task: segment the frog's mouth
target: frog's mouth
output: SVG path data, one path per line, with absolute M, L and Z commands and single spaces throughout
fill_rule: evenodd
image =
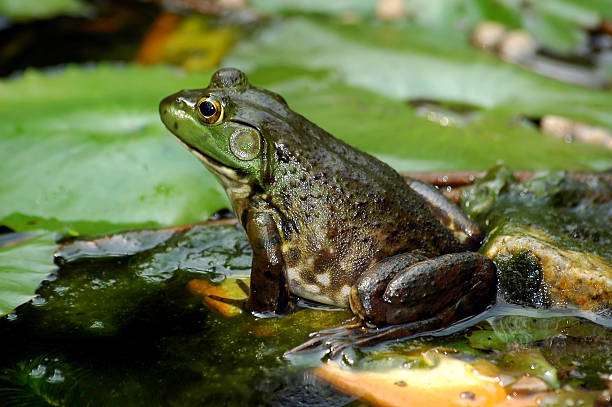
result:
M 198 150 L 179 138 L 171 132 L 170 132 L 176 140 L 199 159 L 212 173 L 218 177 L 226 188 L 237 183 L 246 184 L 247 182 L 240 174 L 238 170 L 227 166 L 209 156 L 202 153 Z

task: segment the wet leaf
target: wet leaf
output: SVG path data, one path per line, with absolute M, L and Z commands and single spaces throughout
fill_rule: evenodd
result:
M 193 74 L 188 77 L 165 68 L 147 69 L 102 65 L 94 68 L 70 67 L 53 74 L 29 71 L 19 79 L 0 82 L 3 101 L 0 110 L 3 117 L 11 119 L 0 122 L 0 149 L 3 153 L 0 172 L 8 175 L 0 185 L 0 223 L 19 231 L 44 227 L 53 230 L 69 230 L 78 234 L 96 234 L 140 227 L 186 223 L 205 219 L 228 203 L 225 193 L 211 175 L 172 138 L 159 120 L 157 106 L 162 98 L 183 87 L 196 87 L 208 82 L 210 73 Z
M 521 373 L 525 372 L 530 376 L 538 377 L 547 384 L 550 388 L 557 389 L 561 386 L 557 377 L 557 371 L 544 357 L 539 350 L 527 349 L 521 349 L 507 353 L 500 362 L 500 367 L 510 372 Z
M 52 233 L 46 233 L 38 236 L 33 235 L 23 242 L 8 246 L 0 247 L 0 315 L 8 313 L 15 307 L 31 299 L 34 295 L 34 291 L 41 281 L 56 269 L 52 262 L 53 253 L 56 247 Z
M 422 356 L 430 362 L 426 368 L 412 367 L 401 367 L 382 370 L 354 370 L 332 363 L 326 364 L 314 370 L 316 374 L 339 389 L 375 405 L 394 406 L 435 404 L 435 405 L 458 406 L 472 405 L 472 400 L 483 406 L 494 406 L 506 399 L 506 393 L 494 371 L 483 373 L 472 365 L 459 360 L 429 351 Z
M 574 325 L 578 325 L 579 321 L 574 318 L 552 317 L 554 318 L 532 318 L 521 316 L 509 316 L 501 317 L 491 321 L 492 329 L 480 330 L 471 331 L 468 337 L 470 345 L 477 349 L 489 350 L 493 349 L 500 350 L 506 350 L 508 346 L 520 346 L 528 345 L 541 340 L 563 334 L 565 330 L 569 329 Z

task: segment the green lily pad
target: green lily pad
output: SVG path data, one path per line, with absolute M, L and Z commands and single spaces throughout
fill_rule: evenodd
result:
M 52 257 L 56 247 L 52 233 L 47 233 L 37 236 L 23 236 L 26 240 L 16 244 L 0 248 L 0 315 L 10 312 L 14 307 L 31 299 L 34 295 L 34 289 L 56 268 L 52 261 Z
M 2 116 L 8 118 L 0 124 L 0 150 L 5 158 L 0 164 L 0 171 L 6 175 L 0 188 L 0 223 L 19 231 L 44 228 L 63 231 L 69 234 L 97 234 L 139 227 L 187 223 L 205 219 L 220 208 L 227 206 L 225 194 L 213 177 L 170 136 L 159 120 L 157 106 L 162 98 L 182 87 L 196 87 L 208 82 L 210 72 L 185 76 L 165 68 L 147 69 L 102 65 L 95 68 L 69 67 L 61 72 L 45 74 L 30 70 L 20 79 L 0 82 L 0 91 L 3 95 Z
M 376 4 L 376 0 L 365 0 L 356 2 L 349 0 L 339 0 L 331 2 L 324 0 L 294 0 L 290 1 L 280 0 L 254 0 L 250 2 L 251 6 L 260 11 L 271 14 L 282 14 L 309 13 L 325 15 L 342 15 L 348 13 L 359 15 L 373 15 Z
M 351 86 L 367 90 L 396 100 L 423 99 L 463 103 L 506 112 L 516 116 L 540 117 L 545 114 L 559 114 L 612 128 L 612 99 L 608 91 L 595 91 L 556 81 L 505 63 L 472 47 L 466 38 L 456 35 L 451 29 L 434 30 L 410 24 L 398 25 L 383 24 L 369 27 L 367 31 L 358 26 L 343 26 L 314 19 L 292 18 L 270 26 L 250 41 L 240 42 L 223 63 L 248 71 L 282 69 L 289 67 L 316 70 L 331 70 L 337 75 L 337 79 Z M 507 117 L 496 118 L 504 127 L 508 127 Z M 308 41 L 294 42 L 292 38 L 308 38 Z
M 0 222 L 18 231 L 46 228 L 69 234 L 98 234 L 139 227 L 177 224 L 203 220 L 219 209 L 228 205 L 225 194 L 213 177 L 170 136 L 157 117 L 157 104 L 161 98 L 183 87 L 198 87 L 207 84 L 210 73 L 184 74 L 164 68 L 148 69 L 102 65 L 92 69 L 72 67 L 52 75 L 30 71 L 20 78 L 0 83 L 4 102 L 0 109 L 5 120 L 0 125 L 0 148 L 7 158 L 0 163 L 1 173 L 10 174 L 0 186 Z M 387 160 L 399 170 L 467 169 L 486 168 L 501 159 L 516 167 L 529 168 L 603 167 L 612 162 L 610 154 L 600 149 L 578 144 L 568 145 L 562 141 L 543 137 L 530 128 L 517 124 L 507 127 L 514 117 L 503 110 L 463 127 L 444 127 L 417 116 L 410 107 L 385 96 L 343 84 L 327 71 L 312 71 L 276 66 L 251 72 L 251 82 L 282 93 L 295 109 L 338 136 Z
M 50 18 L 55 16 L 68 14 L 73 15 L 80 15 L 84 13 L 86 9 L 85 3 L 80 0 L 47 0 L 43 1 L 33 0 L 0 0 L 0 16 L 4 16 L 12 20 L 16 20 L 20 21 L 32 19 Z
M 540 46 L 562 53 L 571 53 L 586 43 L 588 29 L 597 28 L 603 17 L 611 15 L 609 4 L 602 0 L 587 1 L 573 0 L 528 1 L 512 0 L 465 0 L 458 2 L 450 2 L 443 0 L 404 0 L 404 15 L 397 15 L 399 19 L 405 18 L 423 27 L 442 29 L 454 28 L 456 35 L 467 38 L 471 29 L 482 20 L 501 22 L 509 29 L 524 29 L 530 32 Z M 273 1 L 257 0 L 251 3 L 257 10 L 271 14 L 297 15 L 306 14 L 339 17 L 348 21 L 372 19 L 376 15 L 377 1 L 361 1 L 357 4 L 349 1 L 341 1 L 331 2 L 322 0 L 308 1 Z

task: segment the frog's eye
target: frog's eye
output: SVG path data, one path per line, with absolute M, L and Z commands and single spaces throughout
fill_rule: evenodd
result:
M 258 131 L 249 127 L 245 127 L 238 129 L 231 134 L 229 141 L 229 147 L 233 154 L 239 159 L 245 161 L 254 159 L 259 155 L 261 148 L 261 140 Z
M 213 95 L 209 95 L 200 99 L 197 103 L 196 109 L 199 119 L 203 122 L 207 124 L 215 124 L 220 122 L 223 118 L 223 107 L 219 100 L 217 100 Z

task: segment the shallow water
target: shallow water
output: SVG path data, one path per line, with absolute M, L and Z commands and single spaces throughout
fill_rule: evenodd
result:
M 278 318 L 258 318 L 244 314 L 228 317 L 209 309 L 187 289 L 189 282 L 198 279 L 223 285 L 248 276 L 251 250 L 242 231 L 236 224 L 208 226 L 201 225 L 171 233 L 163 231 L 154 238 L 150 232 L 129 232 L 104 241 L 95 248 L 87 242 L 88 251 L 73 250 L 75 246 L 66 246 L 59 252 L 63 257 L 55 277 L 43 283 L 36 298 L 0 321 L 5 351 L 1 354 L 0 398 L 8 405 L 44 405 L 43 400 L 64 405 L 125 406 L 139 405 L 164 406 L 238 405 L 276 405 L 341 406 L 351 404 L 353 399 L 332 388 L 313 374 L 310 368 L 323 365 L 324 352 L 312 352 L 286 358 L 282 354 L 306 340 L 310 332 L 336 326 L 351 315 L 348 311 L 297 305 L 295 311 Z M 509 358 L 539 360 L 540 367 L 530 373 L 546 378 L 553 389 L 569 385 L 581 390 L 600 391 L 606 386 L 600 374 L 612 372 L 612 331 L 610 321 L 589 313 L 577 318 L 569 312 L 554 312 L 524 308 L 501 302 L 480 317 L 439 332 L 382 344 L 372 348 L 348 349 L 333 361 L 348 369 L 419 368 L 419 356 L 431 349 L 444 349 L 460 360 L 471 361 L 482 358 L 503 367 Z M 132 244 L 122 253 L 116 239 L 130 240 Z M 509 373 L 518 377 L 524 373 L 519 367 Z

